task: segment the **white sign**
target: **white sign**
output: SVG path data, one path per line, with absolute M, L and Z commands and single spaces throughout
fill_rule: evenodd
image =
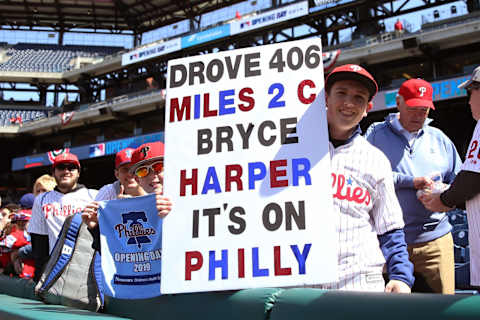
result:
M 307 15 L 308 13 L 308 1 L 297 3 L 283 7 L 278 9 L 272 10 L 253 16 L 246 17 L 239 20 L 240 21 L 235 21 L 230 24 L 230 28 L 231 35 L 241 33 L 259 28 L 268 26 L 285 21 L 302 16 Z
M 181 38 L 177 38 L 157 44 L 151 45 L 147 47 L 143 47 L 126 53 L 122 55 L 122 66 L 128 65 L 163 55 L 167 54 L 172 52 L 181 50 Z
M 320 39 L 314 39 L 236 50 L 169 61 L 168 70 L 165 136 L 166 147 L 164 189 L 174 204 L 172 212 L 164 219 L 161 293 L 172 293 L 318 284 L 337 281 L 337 238 L 332 203 L 331 176 L 324 94 L 324 80 Z

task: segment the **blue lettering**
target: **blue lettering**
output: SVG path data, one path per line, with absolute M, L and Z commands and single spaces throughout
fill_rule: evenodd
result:
M 266 269 L 260 269 L 259 266 L 259 260 L 258 247 L 253 247 L 252 250 L 252 265 L 253 263 L 252 271 L 253 277 L 269 276 L 269 271 L 266 267 Z
M 220 260 L 215 260 L 215 251 L 209 251 L 209 280 L 215 280 L 215 269 L 217 268 L 221 268 L 222 272 L 222 279 L 227 279 L 228 277 L 228 250 L 224 248 L 221 252 L 222 256 Z
M 200 100 L 201 96 L 198 94 L 197 93 L 194 97 L 194 119 L 199 119 L 200 117 Z
M 206 194 L 209 190 L 214 190 L 216 194 L 221 192 L 221 190 L 217 174 L 216 173 L 215 167 L 211 166 L 213 167 L 209 167 L 207 172 L 202 191 L 202 194 Z M 212 180 L 211 182 L 209 181 Z
M 311 185 L 311 177 L 309 173 L 309 171 L 311 167 L 309 159 L 305 158 L 295 158 L 293 159 L 292 160 L 292 172 L 293 186 L 298 186 L 299 184 L 299 179 L 302 175 L 303 176 L 305 180 L 305 185 Z
M 265 165 L 261 162 L 253 162 L 248 164 L 249 189 L 254 191 L 255 187 L 255 181 L 261 180 L 265 178 L 266 174 L 266 169 Z M 258 168 L 259 172 L 255 174 L 255 169 L 256 171 Z
M 227 97 L 235 94 L 235 91 L 236 90 L 233 89 L 229 90 L 219 91 L 219 115 L 232 114 L 236 113 L 235 112 L 235 107 L 226 108 L 225 106 L 228 105 L 233 105 L 234 101 L 233 97 L 229 99 Z
M 297 260 L 299 267 L 299 274 L 305 274 L 306 272 L 306 268 L 305 263 L 309 253 L 311 246 L 311 244 L 305 244 L 302 254 L 300 252 L 297 245 L 292 245 L 290 246 Z

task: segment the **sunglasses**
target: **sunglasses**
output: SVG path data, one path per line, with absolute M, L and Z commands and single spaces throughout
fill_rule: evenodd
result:
M 76 165 L 72 164 L 58 164 L 55 168 L 61 171 L 66 170 L 73 171 L 78 169 Z
M 151 164 L 138 167 L 135 171 L 135 175 L 140 178 L 143 178 L 147 176 L 152 172 L 162 172 L 163 170 L 163 161 L 159 161 Z

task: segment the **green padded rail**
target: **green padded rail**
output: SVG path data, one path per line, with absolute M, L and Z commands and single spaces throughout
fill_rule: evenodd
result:
M 82 310 L 56 305 L 47 305 L 39 301 L 14 297 L 2 294 L 0 294 L 0 319 L 27 319 L 50 320 L 85 320 L 89 319 L 108 320 L 121 319 L 121 318 L 109 315 Z
M 433 319 L 437 320 L 448 319 L 454 320 L 469 319 L 480 319 L 480 296 L 425 294 L 394 294 L 334 291 L 324 291 L 316 289 L 299 288 L 285 290 L 279 294 L 270 315 L 270 320 L 288 320 L 300 317 L 304 319 L 339 320 L 359 319 L 378 320 L 420 320 Z
M 237 320 L 235 319 L 263 320 L 268 318 L 268 313 L 274 304 L 276 294 L 282 291 L 281 289 L 269 288 L 261 288 L 257 289 L 247 289 L 238 291 L 199 293 L 171 295 L 162 296 L 150 299 L 132 300 L 115 299 L 106 297 L 105 304 L 105 311 L 108 313 L 121 316 L 126 316 L 135 319 L 173 319 L 177 320 L 188 319 L 207 319 L 218 320 L 222 319 Z
M 116 316 L 134 319 L 173 319 L 177 320 L 198 319 L 221 320 L 219 319 L 280 320 L 312 319 L 331 320 L 367 319 L 372 320 L 424 320 L 429 319 L 444 320 L 480 319 L 480 295 L 396 294 L 330 291 L 306 288 L 279 289 L 275 288 L 259 288 L 231 291 L 168 295 L 150 299 L 131 300 L 106 298 L 105 310 L 113 320 Z M 55 305 L 46 305 L 39 301 L 13 298 L 9 296 L 34 299 L 32 283 L 22 279 L 0 276 L 0 292 L 10 296 L 0 295 L 0 319 L 85 319 L 102 316 L 108 318 L 107 314 L 96 314 L 91 312 Z

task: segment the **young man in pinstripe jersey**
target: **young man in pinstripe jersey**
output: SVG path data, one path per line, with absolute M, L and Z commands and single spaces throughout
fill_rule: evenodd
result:
M 52 174 L 56 181 L 57 185 L 54 190 L 42 194 L 37 196 L 34 202 L 32 210 L 32 216 L 27 230 L 31 235 L 32 251 L 35 261 L 35 274 L 34 281 L 38 280 L 45 264 L 48 260 L 50 254 L 53 249 L 66 217 L 82 211 L 95 197 L 98 190 L 87 189 L 84 185 L 77 183 L 80 176 L 80 163 L 76 155 L 69 153 L 64 153 L 57 156 L 54 160 L 52 167 Z
M 458 86 L 458 88 L 467 90 L 472 116 L 477 122 L 465 159 L 460 171 L 451 185 L 449 189 L 440 194 L 425 194 L 421 199 L 426 208 L 433 211 L 448 211 L 455 207 L 462 207 L 466 206 L 469 231 L 470 259 L 470 270 L 471 286 L 480 287 L 480 121 L 480 65 L 473 72 L 471 78 Z
M 325 289 L 331 289 L 409 293 L 413 280 L 413 267 L 409 260 L 404 237 L 402 212 L 395 194 L 390 163 L 382 152 L 368 143 L 360 134 L 359 122 L 371 107 L 371 100 L 378 90 L 378 86 L 372 76 L 363 68 L 357 65 L 344 65 L 336 68 L 328 75 L 325 86 L 333 187 L 334 208 L 338 215 L 339 254 L 338 258 L 339 274 L 339 282 L 318 286 Z M 382 275 L 385 262 L 389 276 L 389 282 L 385 285 Z

